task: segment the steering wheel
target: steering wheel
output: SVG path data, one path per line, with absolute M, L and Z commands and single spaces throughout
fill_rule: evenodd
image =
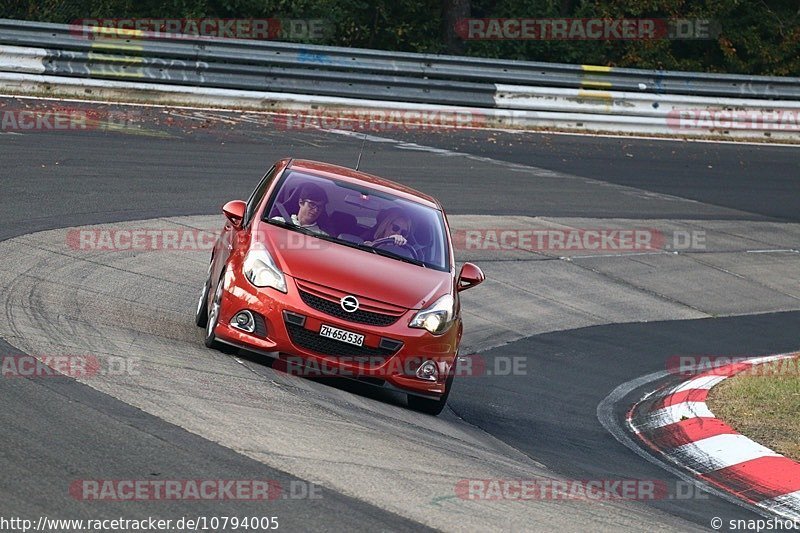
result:
M 394 238 L 390 237 L 383 238 L 373 241 L 372 246 L 375 247 L 382 247 L 386 245 L 389 245 L 406 249 L 411 253 L 412 257 L 415 261 L 419 261 L 420 259 L 416 250 L 407 243 L 403 245 L 399 245 L 395 244 Z

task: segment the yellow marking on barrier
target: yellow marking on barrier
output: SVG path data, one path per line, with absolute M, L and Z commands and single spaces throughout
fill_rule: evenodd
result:
M 587 65 L 581 65 L 582 70 L 586 72 L 598 72 L 607 73 L 611 71 L 612 67 L 607 66 Z
M 581 87 L 584 88 L 612 89 L 612 83 L 610 82 L 587 79 L 592 73 L 604 75 L 610 73 L 612 67 L 592 65 L 580 65 L 584 73 L 581 80 Z
M 122 36 L 132 38 L 141 38 L 145 36 L 145 32 L 141 30 L 97 26 L 92 26 L 88 28 L 93 33 L 103 35 L 110 35 L 118 38 Z
M 101 75 L 105 77 L 133 78 L 145 78 L 144 73 L 140 71 L 128 71 L 128 72 L 108 70 L 99 69 L 92 69 L 91 72 L 92 75 Z
M 105 62 L 135 64 L 144 62 L 144 58 L 139 56 L 122 56 L 106 54 L 95 52 L 89 52 L 88 55 L 89 60 L 93 60 Z
M 613 87 L 611 82 L 605 82 L 589 80 L 582 80 L 581 82 L 582 88 L 588 88 L 593 87 L 605 89 L 609 89 Z
M 610 101 L 614 100 L 610 92 L 591 90 L 578 89 L 578 97 L 580 98 L 601 100 Z
M 99 53 L 90 51 L 88 55 L 90 75 L 109 76 L 127 78 L 145 78 L 144 68 L 140 65 L 144 63 L 144 58 L 135 56 L 122 56 Z M 124 68 L 128 65 L 134 66 L 130 70 Z M 96 61 L 98 64 L 91 64 Z
M 103 41 L 93 43 L 91 47 L 92 50 L 126 51 L 133 52 L 140 52 L 145 49 L 140 45 L 130 44 L 119 44 L 111 42 Z

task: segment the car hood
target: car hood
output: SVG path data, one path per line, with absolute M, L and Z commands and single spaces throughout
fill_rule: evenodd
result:
M 444 294 L 451 293 L 453 282 L 452 273 L 426 268 L 321 239 L 305 234 L 264 223 L 256 237 L 270 252 L 281 270 L 289 276 L 349 293 L 409 309 L 419 309 L 431 303 Z

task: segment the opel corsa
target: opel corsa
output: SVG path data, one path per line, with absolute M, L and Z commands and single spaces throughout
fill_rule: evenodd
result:
M 440 202 L 408 187 L 363 172 L 315 161 L 284 159 L 277 162 L 262 179 L 247 201 L 231 201 L 222 208 L 227 221 L 215 244 L 196 312 L 196 325 L 205 328 L 205 345 L 214 349 L 241 348 L 291 362 L 292 368 L 319 371 L 324 375 L 343 376 L 405 393 L 410 407 L 433 415 L 442 412 L 453 384 L 460 341 L 463 333 L 459 293 L 484 281 L 482 270 L 466 262 L 457 275 L 448 223 Z

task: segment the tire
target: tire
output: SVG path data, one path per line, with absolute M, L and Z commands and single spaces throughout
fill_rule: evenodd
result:
M 208 298 L 211 282 L 210 278 L 213 264 L 213 259 L 209 266 L 207 276 L 203 287 L 201 291 L 201 295 L 197 305 L 195 318 L 195 322 L 198 327 L 204 328 L 207 326 L 208 318 Z
M 439 399 L 435 400 L 412 395 L 407 395 L 407 399 L 409 407 L 416 411 L 435 416 L 439 415 L 445 407 L 451 391 L 454 380 L 455 372 L 455 361 L 445 383 L 445 393 Z
M 221 300 L 224 282 L 224 272 L 215 288 L 214 296 L 211 307 L 208 310 L 205 330 L 206 328 L 206 334 L 204 340 L 205 347 L 216 349 L 222 347 L 216 339 L 214 331 L 218 322 L 221 309 Z

